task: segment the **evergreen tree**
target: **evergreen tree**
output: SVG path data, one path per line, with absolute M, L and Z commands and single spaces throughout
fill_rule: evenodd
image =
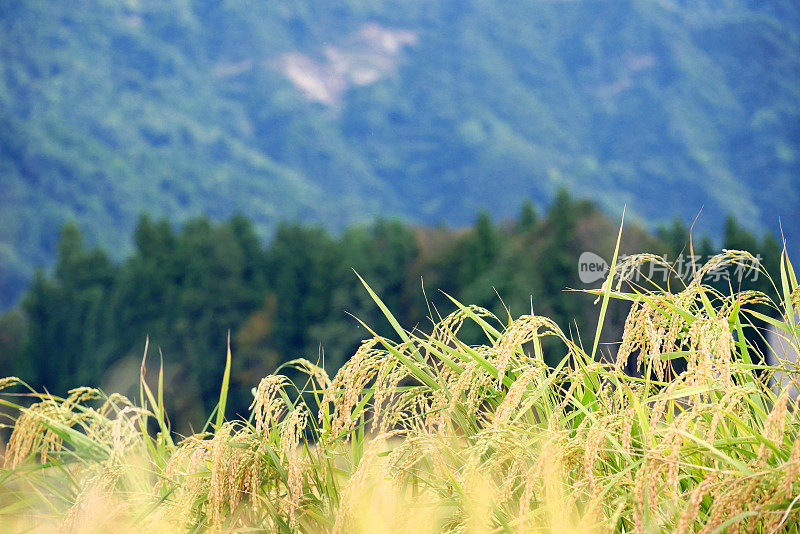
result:
M 58 288 L 52 281 L 47 278 L 42 270 L 38 270 L 21 304 L 23 311 L 28 319 L 28 327 L 27 342 L 23 353 L 24 357 L 10 374 L 15 374 L 32 384 L 36 384 L 53 390 L 59 375 L 58 361 L 62 359 L 60 354 L 61 330 L 57 324 L 59 312 L 63 312 L 64 303 Z M 54 361 L 52 365 L 48 362 L 48 355 L 52 355 Z
M 490 267 L 497 257 L 502 245 L 501 235 L 494 225 L 487 211 L 482 211 L 479 215 L 473 228 L 460 244 L 457 254 L 458 276 L 459 285 L 463 287 L 473 282 Z
M 22 307 L 30 319 L 29 341 L 25 353 L 28 359 L 31 374 L 52 391 L 64 393 L 76 383 L 99 383 L 106 364 L 102 347 L 107 329 L 107 298 L 112 279 L 112 267 L 106 255 L 101 250 L 85 251 L 81 231 L 73 224 L 67 224 L 63 227 L 58 246 L 58 256 L 52 281 L 48 281 L 40 271 Z
M 28 327 L 26 319 L 19 309 L 14 309 L 0 316 L 0 376 L 7 376 L 17 374 L 30 375 L 30 370 L 25 370 L 21 373 L 16 373 L 20 368 L 20 364 L 24 364 L 26 360 L 23 352 L 27 339 L 26 339 Z
M 724 231 L 724 244 L 723 248 L 730 249 L 735 249 L 749 251 L 754 254 L 761 248 L 757 238 L 750 232 L 740 225 L 733 215 L 729 215 L 726 220 Z
M 341 262 L 338 249 L 326 231 L 320 227 L 304 227 L 296 224 L 280 226 L 267 254 L 267 263 L 270 291 L 276 298 L 275 341 L 276 349 L 287 358 L 316 354 L 318 348 L 309 334 L 309 326 L 320 322 L 327 316 L 331 300 L 331 289 L 342 280 L 336 276 L 336 268 Z
M 522 233 L 530 231 L 535 227 L 538 219 L 538 214 L 535 206 L 531 200 L 527 200 L 523 205 L 516 225 L 516 233 Z
M 675 217 L 671 226 L 658 228 L 657 233 L 658 237 L 663 241 L 666 247 L 665 253 L 668 261 L 675 262 L 680 254 L 689 256 L 689 231 L 687 227 L 681 219 Z
M 545 309 L 537 311 L 538 314 L 548 315 L 567 332 L 571 327 L 570 322 L 581 315 L 581 303 L 572 296 L 565 293 L 566 288 L 577 287 L 576 273 L 578 257 L 581 251 L 577 250 L 577 243 L 575 233 L 580 207 L 570 196 L 566 189 L 560 189 L 556 196 L 547 214 L 547 235 L 539 264 L 541 273 L 543 295 L 550 301 L 545 303 Z

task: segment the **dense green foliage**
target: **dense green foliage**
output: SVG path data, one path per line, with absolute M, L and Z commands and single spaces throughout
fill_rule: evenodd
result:
M 589 291 L 602 299 L 594 340 L 605 327 L 607 305 L 613 301 L 631 303 L 615 359 L 598 360 L 547 317 L 530 313 L 514 319 L 495 316 L 483 307 L 459 305 L 428 332 L 405 328 L 366 283 L 365 288 L 393 328 L 385 335 L 370 335 L 334 376 L 305 359 L 293 360 L 297 381 L 277 373 L 260 379 L 248 413 L 226 418 L 228 372 L 223 379 L 215 413 L 189 436 L 174 433 L 164 403 L 177 392 L 164 386 L 162 373 L 141 382 L 136 400 L 90 387 L 75 388 L 64 397 L 38 391 L 16 377 L 0 378 L 0 406 L 8 411 L 10 438 L 0 456 L 0 520 L 7 531 L 126 532 L 250 532 L 352 534 L 500 532 L 513 534 L 574 532 L 592 534 L 668 532 L 678 534 L 725 532 L 799 534 L 800 526 L 800 411 L 798 366 L 778 348 L 776 365 L 753 365 L 762 349 L 749 341 L 760 332 L 750 320 L 759 314 L 751 305 L 770 307 L 774 318 L 767 318 L 795 354 L 800 347 L 800 286 L 788 255 L 768 259 L 779 266 L 777 274 L 755 269 L 776 285 L 774 295 L 728 287 L 727 294 L 703 283 L 721 267 L 759 263 L 750 252 L 731 250 L 715 256 L 674 290 L 638 288 L 627 265 L 666 264 L 651 254 L 637 254 L 612 265 L 602 286 Z M 477 345 L 469 345 L 461 336 L 469 325 L 484 332 Z M 650 372 L 635 377 L 623 371 L 630 356 Z M 677 354 L 686 359 L 686 371 L 676 376 L 671 369 Z M 474 232 L 492 234 L 485 217 Z
M 302 0 L 260 4 L 201 0 L 116 2 L 100 0 L 55 3 L 39 0 L 4 0 L 0 10 L 0 309 L 13 304 L 35 269 L 54 260 L 61 223 L 74 218 L 90 245 L 101 245 L 117 260 L 134 250 L 130 236 L 142 211 L 180 223 L 202 214 L 218 221 L 240 212 L 252 219 L 258 236 L 270 237 L 282 219 L 315 222 L 335 231 L 381 214 L 426 223 L 468 224 L 481 208 L 498 217 L 510 217 L 528 196 L 545 206 L 561 184 L 617 215 L 624 201 L 632 212 L 655 226 L 677 216 L 689 221 L 704 206 L 701 222 L 719 236 L 725 214 L 736 211 L 749 229 L 777 228 L 778 215 L 787 229 L 799 227 L 800 85 L 800 9 L 792 1 L 660 2 L 637 0 L 558 2 L 360 0 L 324 4 Z M 416 38 L 377 81 L 345 90 L 334 106 L 307 101 L 276 65 L 282 55 L 296 51 L 321 62 L 327 45 L 358 55 L 363 42 L 351 37 L 369 23 L 411 31 Z
M 231 330 L 233 361 L 230 413 L 243 413 L 251 399 L 250 390 L 262 377 L 290 359 L 304 357 L 313 361 L 324 355 L 325 368 L 333 374 L 368 334 L 353 316 L 371 326 L 383 324 L 380 313 L 352 270 L 364 277 L 402 322 L 426 331 L 453 306 L 442 293 L 489 308 L 500 317 L 534 312 L 549 316 L 569 334 L 591 330 L 598 317 L 589 297 L 569 294 L 567 288 L 585 289 L 578 276 L 578 256 L 590 250 L 610 259 L 617 225 L 589 202 L 572 199 L 563 191 L 545 215 L 539 218 L 531 204 L 526 204 L 517 220 L 498 225 L 486 213 L 479 216 L 474 227 L 460 230 L 410 227 L 398 221 L 380 220 L 370 226 L 354 226 L 336 236 L 314 226 L 282 225 L 266 248 L 258 239 L 250 221 L 240 216 L 216 225 L 203 218 L 192 220 L 177 231 L 168 222 L 141 217 L 134 235 L 135 252 L 123 262 L 113 262 L 103 250 L 87 248 L 77 227 L 68 224 L 62 229 L 56 266 L 50 275 L 39 271 L 19 308 L 0 319 L 0 375 L 17 375 L 58 395 L 79 384 L 102 384 L 107 390 L 130 392 L 134 386 L 146 336 L 163 352 L 171 412 L 187 423 L 200 424 L 216 398 L 225 360 L 226 331 Z M 688 243 L 688 230 L 678 222 L 655 238 L 632 224 L 624 231 L 624 251 L 648 250 L 664 254 L 672 262 Z M 730 219 L 725 247 L 745 246 L 771 261 L 780 256 L 777 243 L 770 237 L 760 241 Z M 618 337 L 627 310 L 614 306 L 607 312 L 607 340 Z M 743 285 L 742 289 L 772 290 L 764 276 L 755 285 Z M 476 341 L 480 332 L 466 331 L 463 339 Z M 713 249 L 697 250 L 705 262 Z M 725 291 L 724 279 L 715 284 Z

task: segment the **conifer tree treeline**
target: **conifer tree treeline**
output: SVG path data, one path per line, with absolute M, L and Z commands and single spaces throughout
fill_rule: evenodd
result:
M 216 401 L 223 369 L 227 331 L 231 331 L 233 364 L 230 411 L 243 413 L 250 401 L 250 388 L 282 363 L 301 356 L 313 360 L 322 357 L 329 372 L 335 371 L 368 335 L 355 318 L 389 335 L 388 325 L 352 270 L 359 272 L 404 325 L 427 329 L 428 317 L 448 314 L 454 308 L 442 292 L 491 309 L 500 318 L 532 312 L 554 318 L 565 331 L 590 332 L 597 318 L 591 297 L 563 291 L 585 287 L 578 279 L 577 258 L 585 249 L 610 257 L 619 224 L 602 215 L 595 206 L 561 192 L 541 218 L 532 204 L 525 204 L 518 220 L 498 225 L 484 212 L 471 229 L 414 228 L 395 220 L 382 220 L 332 235 L 321 227 L 283 224 L 266 247 L 260 242 L 248 220 L 239 216 L 217 225 L 204 218 L 194 219 L 178 230 L 166 222 L 142 216 L 134 234 L 135 252 L 123 263 L 113 263 L 103 250 L 85 248 L 79 228 L 68 224 L 62 229 L 57 262 L 51 273 L 38 272 L 19 307 L 0 319 L 0 376 L 16 375 L 59 396 L 77 385 L 95 385 L 134 394 L 146 335 L 150 337 L 149 369 L 157 368 L 159 350 L 163 356 L 171 411 L 198 426 Z M 676 257 L 688 241 L 688 229 L 679 222 L 653 236 L 630 224 L 623 235 L 624 252 L 650 251 Z M 769 235 L 761 241 L 730 219 L 724 246 L 761 253 L 767 263 L 778 260 L 777 241 Z M 624 322 L 624 307 L 609 309 L 609 336 Z M 768 289 L 763 279 L 752 288 Z

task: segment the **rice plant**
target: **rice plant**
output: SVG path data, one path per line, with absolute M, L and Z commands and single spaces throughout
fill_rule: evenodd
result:
M 65 398 L 36 392 L 14 377 L 0 381 L 5 393 L 23 390 L 36 401 L 29 405 L 8 394 L 0 403 L 15 412 L 0 474 L 0 522 L 18 531 L 68 530 L 91 532 L 110 527 L 123 531 L 432 532 L 800 532 L 800 422 L 797 397 L 798 371 L 794 362 L 765 366 L 762 356 L 766 340 L 755 326 L 757 320 L 776 328 L 794 348 L 800 348 L 800 288 L 788 257 L 783 257 L 776 285 L 777 302 L 758 292 L 732 290 L 725 294 L 703 283 L 713 268 L 755 260 L 747 252 L 726 251 L 701 268 L 677 290 L 631 284 L 628 275 L 637 264 L 663 260 L 644 254 L 617 264 L 616 255 L 605 283 L 595 291 L 602 312 L 591 350 L 569 336 L 550 319 L 532 314 L 505 320 L 452 299 L 455 312 L 438 320 L 430 331 L 404 329 L 365 282 L 364 286 L 394 328 L 393 338 L 372 334 L 333 378 L 310 360 L 293 360 L 254 387 L 249 418 L 229 420 L 224 416 L 230 353 L 217 409 L 201 432 L 187 437 L 174 436 L 164 407 L 162 372 L 154 389 L 149 386 L 143 361 L 139 402 L 90 388 L 75 389 Z M 629 303 L 630 311 L 620 341 L 611 351 L 599 345 L 605 311 L 612 299 Z M 465 323 L 483 331 L 483 344 L 468 345 L 459 338 Z M 622 371 L 632 358 L 640 371 L 632 376 Z M 770 377 L 779 370 L 784 378 L 779 389 Z M 288 380 L 287 367 L 304 380 Z

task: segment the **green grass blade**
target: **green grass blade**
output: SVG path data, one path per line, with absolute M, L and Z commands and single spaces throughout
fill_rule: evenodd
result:
M 229 389 L 231 365 L 230 333 L 230 331 L 228 331 L 226 358 L 226 362 L 220 393 L 216 417 L 216 422 L 215 426 L 218 430 L 225 421 L 225 411 Z
M 591 358 L 594 359 L 596 354 L 604 322 L 614 277 L 623 228 L 624 223 L 625 209 L 623 208 L 622 218 L 619 229 L 616 243 L 605 288 L 603 292 L 603 297 L 591 354 Z

